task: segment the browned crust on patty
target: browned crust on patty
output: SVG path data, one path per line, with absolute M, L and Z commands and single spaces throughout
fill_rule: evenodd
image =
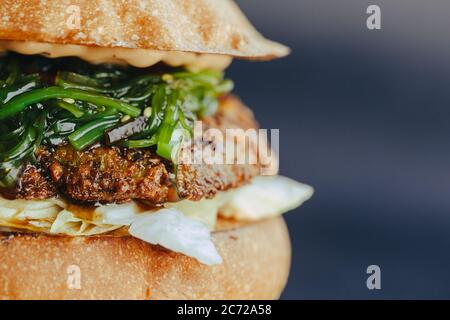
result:
M 84 202 L 94 202 L 99 201 L 108 203 L 115 202 L 123 202 L 132 199 L 141 199 L 156 203 L 166 202 L 171 184 L 169 179 L 168 166 L 163 160 L 150 151 L 137 149 L 128 149 L 100 146 L 84 152 L 78 152 L 68 145 L 57 148 L 55 153 L 50 153 L 53 159 L 49 168 L 52 182 L 56 184 L 63 193 L 72 199 Z
M 291 248 L 286 226 L 282 218 L 276 218 L 246 225 L 229 223 L 226 229 L 213 233 L 212 238 L 224 261 L 223 264 L 211 267 L 201 264 L 194 259 L 145 243 L 139 239 L 128 237 L 108 237 L 102 236 L 73 238 L 52 236 L 41 234 L 0 234 L 0 299 L 277 299 L 285 286 L 290 266 Z M 76 266 L 81 272 L 80 289 L 68 289 L 68 274 Z
M 238 164 L 237 159 L 237 154 L 235 154 L 234 164 L 209 165 L 205 163 L 201 164 L 180 164 L 178 167 L 176 180 L 178 193 L 180 197 L 192 200 L 198 200 L 204 197 L 209 198 L 213 197 L 217 192 L 232 188 L 236 188 L 250 181 L 252 177 L 260 174 L 260 166 L 257 164 Z M 219 128 L 225 136 L 226 129 L 257 129 L 258 125 L 251 110 L 245 107 L 242 102 L 236 97 L 232 96 L 228 96 L 220 99 L 220 108 L 214 116 L 203 119 L 203 129 L 205 131 L 211 128 Z M 213 143 L 214 141 L 206 139 L 204 144 Z M 249 152 L 256 152 L 255 149 Z M 190 152 L 195 152 L 191 148 Z

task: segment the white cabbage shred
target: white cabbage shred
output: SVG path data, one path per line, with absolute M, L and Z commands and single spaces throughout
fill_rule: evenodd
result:
M 225 217 L 232 218 L 239 220 L 257 220 L 274 217 L 299 207 L 304 202 L 311 198 L 314 192 L 313 188 L 309 186 L 283 176 L 262 176 L 253 178 L 252 183 L 235 190 L 231 190 L 225 195 L 226 199 L 220 209 L 220 214 Z
M 152 244 L 160 245 L 173 251 L 181 253 L 195 258 L 200 262 L 207 265 L 213 265 L 222 263 L 222 259 L 216 249 L 211 239 L 210 231 L 208 230 L 207 226 L 199 221 L 187 217 L 182 213 L 174 209 L 162 209 L 155 213 L 141 216 L 131 223 L 129 233 L 133 236 Z

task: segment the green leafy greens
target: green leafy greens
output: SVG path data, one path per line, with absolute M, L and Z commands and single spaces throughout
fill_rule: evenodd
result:
M 172 152 L 180 141 L 176 134 L 177 129 L 183 129 L 191 134 L 194 121 L 199 117 L 213 114 L 217 108 L 219 96 L 233 90 L 233 82 L 224 78 L 221 72 L 206 70 L 198 72 L 192 72 L 182 69 L 154 70 L 131 68 L 109 65 L 91 65 L 78 59 L 50 59 L 34 56 L 23 56 L 11 54 L 0 58 L 0 186 L 5 187 L 10 186 L 15 182 L 20 169 L 25 163 L 34 161 L 34 153 L 41 144 L 51 146 L 69 143 L 77 150 L 83 150 L 99 142 L 112 144 L 130 148 L 143 148 L 154 147 L 160 156 L 170 160 Z M 139 122 L 138 130 L 121 130 L 121 126 L 129 126 Z M 107 134 L 112 131 L 124 134 L 115 136 L 114 141 L 106 138 Z

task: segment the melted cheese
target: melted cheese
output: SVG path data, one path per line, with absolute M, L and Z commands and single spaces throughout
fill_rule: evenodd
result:
M 224 55 L 204 54 L 198 54 L 190 52 L 170 51 L 159 51 L 147 49 L 111 48 L 75 45 L 67 44 L 55 44 L 36 42 L 8 41 L 0 41 L 0 52 L 13 51 L 21 54 L 30 55 L 38 54 L 52 58 L 67 57 L 71 56 L 80 58 L 94 64 L 105 63 L 127 64 L 137 67 L 148 67 L 161 62 L 173 67 L 183 66 L 193 71 L 205 69 L 223 70 L 231 64 L 232 58 Z

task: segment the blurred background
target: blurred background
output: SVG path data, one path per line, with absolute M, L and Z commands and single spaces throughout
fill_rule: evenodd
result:
M 286 215 L 293 245 L 293 260 L 290 278 L 282 299 L 307 299 L 450 298 L 450 18 L 450 0 L 373 0 L 279 0 L 275 1 L 241 0 L 239 4 L 258 29 L 268 37 L 289 45 L 294 51 L 288 58 L 266 63 L 240 61 L 234 63 L 228 74 L 236 81 L 238 94 L 255 112 L 263 128 L 280 128 L 281 173 L 314 186 L 316 192 L 313 199 L 300 208 Z M 366 9 L 371 3 L 381 7 L 381 30 L 368 30 L 366 26 Z M 368 290 L 366 268 L 373 263 L 381 267 L 381 290 Z

